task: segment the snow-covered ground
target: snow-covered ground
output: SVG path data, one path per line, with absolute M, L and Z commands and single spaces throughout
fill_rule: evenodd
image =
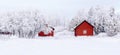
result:
M 47 39 L 43 38 L 45 39 L 11 39 L 6 41 L 0 40 L 0 55 L 120 55 L 120 39 L 114 38 L 103 38 L 87 37 L 79 37 L 81 38 L 77 38 L 63 39 L 57 39 L 51 38 Z
M 119 37 L 120 35 L 117 35 L 113 37 L 106 37 L 108 36 L 104 33 L 102 33 L 97 36 L 88 37 L 86 36 L 79 37 L 75 37 L 73 32 L 69 32 L 69 31 L 65 29 L 67 28 L 60 27 L 56 27 L 55 36 L 53 37 L 38 37 L 34 39 L 28 39 L 20 38 L 16 38 L 16 36 L 11 37 L 7 36 L 6 37 L 2 36 L 1 35 L 0 46 L 0 55 L 120 55 L 120 37 Z M 3 37 L 5 38 L 2 38 Z M 8 37 L 10 38 L 7 38 Z

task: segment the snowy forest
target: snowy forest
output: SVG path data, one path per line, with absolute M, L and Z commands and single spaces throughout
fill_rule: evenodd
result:
M 1 20 L 0 25 L 0 32 L 10 32 L 12 36 L 13 35 L 16 35 L 21 38 L 22 37 L 26 37 L 33 38 L 38 31 L 40 31 L 40 29 L 44 24 L 45 22 L 44 17 L 40 12 L 39 10 L 25 10 L 21 11 L 14 11 L 4 12 L 0 13 L 0 19 L 1 17 L 0 22 Z
M 26 10 L 16 11 L 12 11 L 0 12 L 0 32 L 9 32 L 12 34 L 10 35 L 15 35 L 19 37 L 20 38 L 24 38 L 22 37 L 29 38 L 34 38 L 36 34 L 38 34 L 39 31 L 43 28 L 45 28 L 45 24 L 47 24 L 53 27 L 60 26 L 67 27 L 68 31 L 73 32 L 75 27 L 81 23 L 82 21 L 86 20 L 91 24 L 94 26 L 94 34 L 97 35 L 100 33 L 107 33 L 108 36 L 113 36 L 119 33 L 120 31 L 120 21 L 119 23 L 120 19 L 120 15 L 116 13 L 114 8 L 112 7 L 108 8 L 108 9 L 101 7 L 91 7 L 88 11 L 82 10 L 79 11 L 76 16 L 75 16 L 70 20 L 66 18 L 56 17 L 48 17 L 44 15 L 44 14 L 39 11 L 41 10 Z M 46 31 L 48 30 L 46 29 L 45 29 Z

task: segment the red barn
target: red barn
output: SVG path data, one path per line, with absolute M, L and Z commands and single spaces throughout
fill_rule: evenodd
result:
M 45 36 L 54 36 L 54 28 L 53 27 L 50 27 L 46 25 L 46 28 L 45 28 L 41 31 L 38 33 L 38 36 L 45 37 Z M 49 30 L 48 30 L 49 29 Z M 46 30 L 47 30 L 47 31 Z M 46 33 L 47 32 L 47 33 Z
M 84 21 L 80 24 L 74 29 L 75 33 L 75 36 L 92 36 L 93 34 L 93 29 L 94 27 L 89 23 L 85 20 L 86 21 Z

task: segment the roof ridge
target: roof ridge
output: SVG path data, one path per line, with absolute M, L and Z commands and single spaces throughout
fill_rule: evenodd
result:
M 94 27 L 94 26 L 90 24 L 87 20 L 82 21 L 79 25 L 78 24 L 75 28 L 75 29 L 79 26 L 85 22 L 91 26 Z

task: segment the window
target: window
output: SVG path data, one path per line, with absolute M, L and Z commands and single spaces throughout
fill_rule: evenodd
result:
M 83 30 L 83 34 L 87 34 L 87 30 Z

